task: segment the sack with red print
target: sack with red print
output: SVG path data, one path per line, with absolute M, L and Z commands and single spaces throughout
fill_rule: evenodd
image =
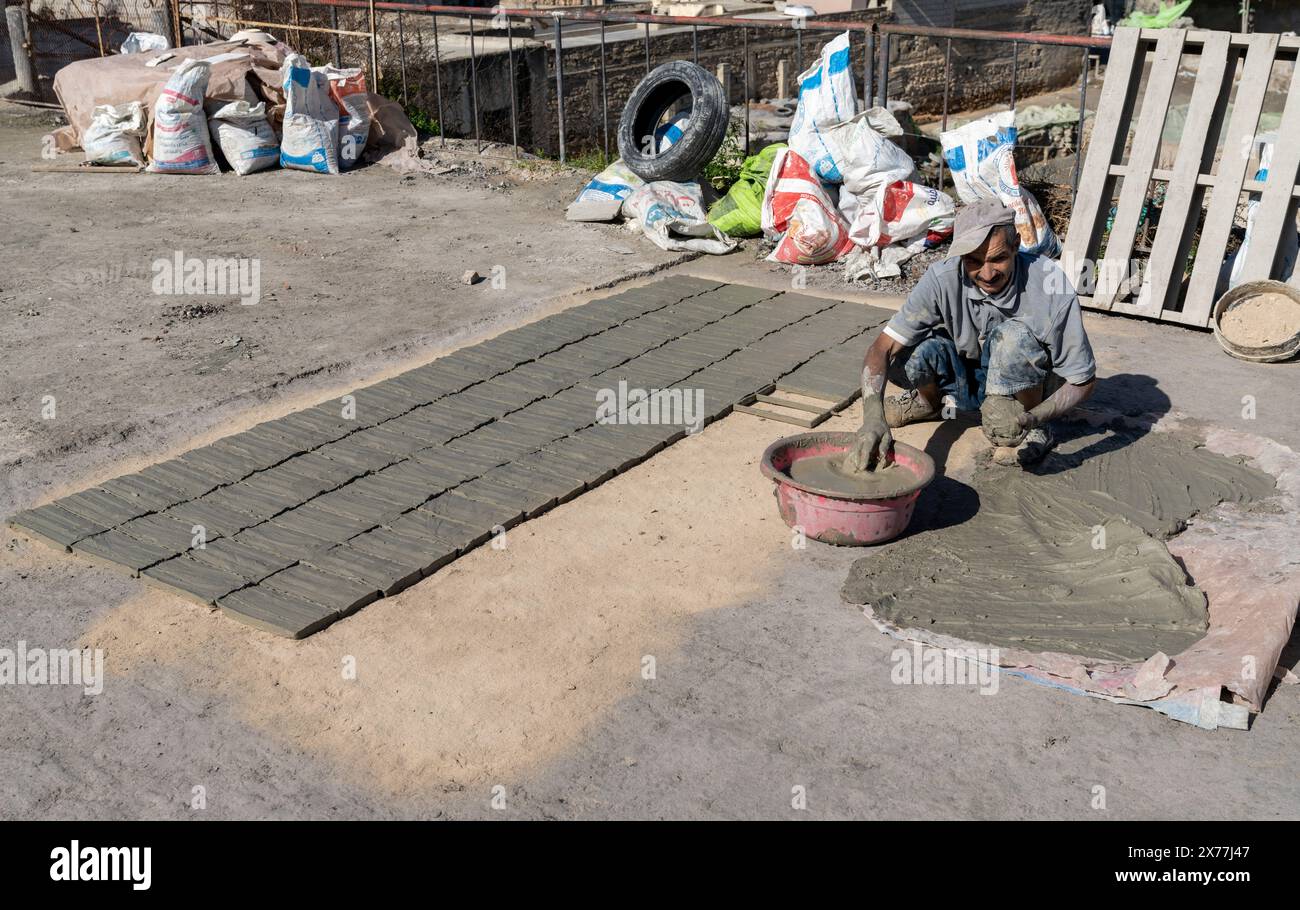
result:
M 339 164 L 342 169 L 349 169 L 359 161 L 367 142 L 370 126 L 370 117 L 366 104 L 367 87 L 364 71 L 359 68 L 338 68 L 327 65 L 324 70 L 328 80 L 329 92 L 339 109 Z
M 788 147 L 777 154 L 770 172 L 763 200 L 761 224 L 765 236 L 779 241 L 767 260 L 796 264 L 820 264 L 837 260 L 853 248 L 848 226 L 806 160 Z
M 165 84 L 154 110 L 152 157 L 148 170 L 155 173 L 186 174 L 219 174 L 219 168 L 212 149 L 203 102 L 212 64 L 203 60 L 187 59 L 178 66 Z
M 905 180 L 897 180 L 881 186 L 874 192 L 860 197 L 850 225 L 850 237 L 855 244 L 865 247 L 883 247 L 895 242 L 909 243 L 918 238 L 925 238 L 924 248 L 930 248 L 950 239 L 955 219 L 955 204 L 952 198 L 942 191 Z

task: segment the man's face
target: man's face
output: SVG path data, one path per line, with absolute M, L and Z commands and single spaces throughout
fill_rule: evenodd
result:
M 962 265 L 968 279 L 987 295 L 995 295 L 1005 288 L 1013 273 L 1018 243 L 1008 241 L 1008 230 L 998 225 L 990 231 L 989 235 L 981 246 L 971 253 L 962 257 Z

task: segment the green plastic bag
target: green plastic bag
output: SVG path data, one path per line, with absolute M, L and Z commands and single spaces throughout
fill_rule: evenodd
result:
M 1130 26 L 1143 28 L 1158 29 L 1168 28 L 1174 21 L 1182 17 L 1192 4 L 1192 0 L 1185 0 L 1167 7 L 1162 3 L 1158 11 L 1150 14 L 1135 12 L 1119 22 L 1120 26 Z
M 762 204 L 769 173 L 778 151 L 786 148 L 785 144 L 779 143 L 767 147 L 744 161 L 738 178 L 726 195 L 717 200 L 708 211 L 708 221 L 728 235 L 734 237 L 752 237 L 761 233 L 761 218 Z

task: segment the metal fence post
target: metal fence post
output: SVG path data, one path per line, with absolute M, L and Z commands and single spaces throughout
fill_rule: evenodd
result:
M 179 0 L 171 0 L 170 4 L 172 17 L 172 33 L 174 41 L 174 46 L 179 48 L 182 44 L 183 40 L 181 22 L 179 7 Z
M 1086 106 L 1087 77 L 1089 68 L 1089 48 L 1085 47 L 1082 50 L 1082 62 L 1080 82 L 1079 113 L 1075 143 L 1075 154 L 1076 160 L 1072 183 L 1072 204 L 1077 200 L 1078 188 L 1083 160 L 1083 136 Z
M 1013 40 L 1012 44 L 1013 50 L 1012 71 L 1010 93 L 1010 107 L 1014 112 L 1016 103 L 1018 65 L 1018 41 Z
M 469 16 L 469 38 L 471 73 L 470 89 L 476 146 L 476 152 L 482 152 L 477 95 L 477 68 L 475 40 L 474 18 Z
M 402 90 L 402 101 L 404 108 L 408 103 L 407 80 L 404 27 L 403 15 L 400 9 L 397 13 L 397 20 L 399 36 L 399 60 Z
M 440 146 L 444 148 L 446 144 L 445 121 L 441 83 L 440 43 L 438 29 L 437 15 L 432 13 L 433 34 L 435 47 L 434 51 L 435 59 L 435 82 Z
M 946 39 L 945 54 L 944 81 L 943 110 L 942 116 L 941 133 L 947 131 L 948 125 L 950 89 L 950 78 L 951 60 L 952 38 Z M 945 163 L 941 148 L 940 152 L 937 188 L 942 192 L 945 172 Z
M 380 77 L 378 61 L 377 36 L 377 30 L 375 0 L 368 0 L 371 67 L 372 78 L 377 87 Z
M 600 22 L 600 83 L 602 114 L 603 146 L 603 163 L 608 164 L 610 160 L 608 98 L 607 89 L 606 50 L 606 22 L 602 14 Z
M 645 69 L 648 76 L 651 68 L 650 39 L 650 22 L 644 22 L 644 43 Z
M 890 48 L 891 39 L 889 32 L 883 32 L 881 36 L 879 54 L 878 105 L 887 108 L 888 96 L 888 80 Z
M 97 38 L 98 49 L 100 57 L 106 56 L 103 38 L 102 26 L 98 0 L 94 0 L 92 7 Z
M 748 28 L 742 28 L 743 44 L 742 42 L 744 64 L 743 77 L 743 82 L 745 134 L 745 156 L 749 158 L 751 145 L 750 136 L 750 97 L 751 91 L 750 58 L 748 32 Z
M 865 42 L 866 48 L 863 69 L 863 78 L 864 90 L 863 97 L 865 109 L 873 105 L 875 56 L 876 48 L 875 32 L 874 27 L 866 30 Z
M 508 44 L 508 59 L 511 109 L 511 123 L 513 155 L 517 160 L 519 156 L 517 100 L 516 95 L 516 76 L 513 55 L 513 31 L 511 19 L 507 15 L 506 20 Z
M 342 67 L 341 46 L 340 36 L 335 34 L 332 41 L 334 65 L 337 67 Z M 330 16 L 331 28 L 337 30 L 339 26 L 338 23 L 338 13 L 336 7 L 330 7 Z
M 554 16 L 555 71 L 557 99 L 559 158 L 561 164 L 567 163 L 565 141 L 565 125 L 564 102 L 562 44 L 562 19 L 558 16 Z
M 302 38 L 300 29 L 301 23 L 299 4 L 298 0 L 291 0 L 291 16 L 294 27 L 293 34 L 294 49 L 299 52 L 303 51 L 301 43 Z

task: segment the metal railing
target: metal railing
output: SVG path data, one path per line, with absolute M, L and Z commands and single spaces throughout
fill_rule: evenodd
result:
M 598 41 L 598 60 L 584 77 L 597 79 L 600 116 L 598 147 L 609 161 L 611 100 L 610 46 L 640 39 L 645 72 L 653 67 L 652 41 L 684 47 L 683 35 L 689 30 L 691 59 L 699 63 L 701 33 L 717 29 L 740 30 L 739 40 L 726 50 L 709 52 L 714 58 L 740 52 L 745 154 L 751 151 L 751 103 L 757 91 L 751 70 L 758 48 L 792 44 L 796 74 L 803 71 L 806 39 L 816 55 L 820 41 L 845 31 L 859 36 L 854 52 L 862 55 L 853 68 L 860 75 L 863 97 L 883 106 L 889 95 L 892 42 L 904 39 L 926 39 L 943 47 L 941 128 L 946 130 L 950 116 L 954 43 L 1006 44 L 1011 66 L 1005 99 L 1013 109 L 1019 96 L 1021 46 L 1046 46 L 1079 51 L 1079 114 L 1073 143 L 1080 145 L 1084 132 L 1089 55 L 1107 51 L 1109 37 L 912 26 L 860 18 L 758 18 L 719 16 L 667 16 L 597 7 L 546 9 L 460 6 L 378 0 L 154 0 L 170 7 L 174 40 L 207 41 L 246 27 L 273 29 L 299 51 L 338 64 L 364 46 L 371 85 L 410 104 L 412 68 L 423 74 L 429 61 L 433 70 L 433 104 L 440 142 L 448 139 L 447 89 L 468 96 L 468 126 L 459 132 L 482 149 L 484 134 L 481 107 L 486 57 L 497 56 L 483 46 L 505 34 L 504 54 L 509 94 L 508 135 L 502 123 L 493 135 L 519 152 L 523 108 L 516 65 L 519 54 L 528 54 L 554 92 L 538 92 L 530 70 L 532 145 L 550 145 L 563 163 L 570 159 L 570 104 L 578 100 L 566 94 L 566 37 L 571 57 L 578 45 Z M 538 116 L 539 97 L 542 107 L 553 107 L 554 142 L 536 141 L 548 118 Z M 447 53 L 450 26 L 468 28 L 453 38 L 455 48 L 467 41 L 468 54 Z M 461 85 L 452 84 L 454 65 L 469 69 Z M 420 44 L 413 62 L 410 47 L 413 37 Z M 424 82 L 415 83 L 417 93 L 428 92 Z M 940 155 L 939 184 L 943 184 L 944 166 Z M 489 76 L 486 87 L 494 89 L 496 76 Z M 623 71 L 632 67 L 624 51 Z M 430 34 L 431 56 L 423 41 Z M 1073 182 L 1077 193 L 1078 161 Z M 101 43 L 101 53 L 113 52 Z M 610 26 L 624 29 L 617 36 Z

